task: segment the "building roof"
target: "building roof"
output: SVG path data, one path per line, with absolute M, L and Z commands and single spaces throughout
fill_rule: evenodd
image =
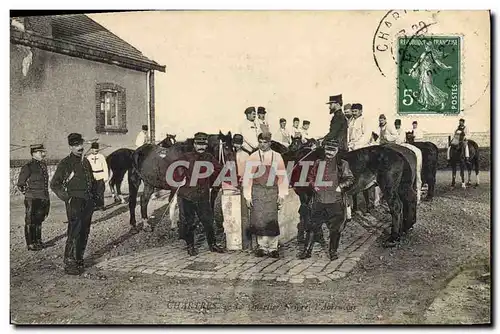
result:
M 46 32 L 49 36 L 43 33 L 41 35 L 64 44 L 73 45 L 77 46 L 79 50 L 90 49 L 89 54 L 94 56 L 101 55 L 105 58 L 111 58 L 115 59 L 115 64 L 121 65 L 122 62 L 116 60 L 130 59 L 135 64 L 140 64 L 147 68 L 165 72 L 165 67 L 150 59 L 145 56 L 137 49 L 89 17 L 83 14 L 66 15 L 50 16 L 51 30 Z M 39 22 L 49 17 L 30 17 L 30 26 L 37 26 Z M 37 48 L 47 43 L 36 39 L 38 36 L 26 36 L 27 30 L 21 38 L 26 37 L 30 40 L 30 37 L 35 37 Z M 112 56 L 120 57 L 120 59 L 116 59 Z M 36 35 L 40 35 L 37 30 Z M 13 42 L 19 42 L 17 39 Z

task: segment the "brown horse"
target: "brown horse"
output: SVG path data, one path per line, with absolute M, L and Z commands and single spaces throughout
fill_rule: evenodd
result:
M 468 146 L 469 152 L 469 158 L 467 162 L 465 155 L 465 150 L 464 141 L 460 140 L 459 136 L 457 133 L 450 142 L 450 162 L 452 170 L 452 182 L 451 187 L 455 187 L 456 181 L 456 165 L 459 164 L 460 168 L 460 175 L 462 183 L 462 188 L 466 188 L 466 186 L 471 186 L 471 175 L 472 169 L 474 166 L 476 177 L 476 182 L 475 186 L 479 186 L 479 149 L 478 144 L 474 141 L 470 139 L 466 141 Z M 468 181 L 466 185 L 464 177 L 464 171 L 466 167 L 468 171 Z
M 173 163 L 182 160 L 185 153 L 193 150 L 193 139 L 191 138 L 184 142 L 178 142 L 168 148 L 164 148 L 157 145 L 146 144 L 138 148 L 132 155 L 133 161 L 133 167 L 128 176 L 130 192 L 129 200 L 130 224 L 133 231 L 138 231 L 135 215 L 135 209 L 137 202 L 138 189 L 142 181 L 144 184 L 144 190 L 140 198 L 141 212 L 141 217 L 146 230 L 153 230 L 148 221 L 147 208 L 150 198 L 155 188 L 159 189 L 170 190 L 170 200 L 179 188 L 169 184 L 165 178 L 168 167 Z M 225 161 L 234 161 L 234 150 L 232 144 L 232 137 L 230 132 L 226 135 L 221 133 L 209 135 L 207 151 L 213 155 L 222 163 Z M 212 209 L 220 187 L 216 188 L 212 188 L 211 199 Z

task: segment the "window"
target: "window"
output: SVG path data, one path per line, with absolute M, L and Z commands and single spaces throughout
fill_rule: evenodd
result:
M 118 133 L 127 133 L 126 120 L 126 100 L 125 89 L 121 86 L 110 83 L 101 83 L 96 85 L 96 133 L 103 133 L 113 132 Z

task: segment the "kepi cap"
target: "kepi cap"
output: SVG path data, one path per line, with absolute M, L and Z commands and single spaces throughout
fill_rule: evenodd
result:
M 84 143 L 84 140 L 81 134 L 77 133 L 72 133 L 68 135 L 68 144 L 71 146 L 79 145 Z

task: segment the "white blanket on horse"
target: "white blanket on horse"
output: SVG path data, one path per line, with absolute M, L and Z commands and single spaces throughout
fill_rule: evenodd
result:
M 414 152 L 416 157 L 416 179 L 417 203 L 419 203 L 421 198 L 422 178 L 421 180 L 422 160 L 422 153 L 420 149 L 413 145 L 406 143 L 401 143 L 400 145 L 406 147 Z

